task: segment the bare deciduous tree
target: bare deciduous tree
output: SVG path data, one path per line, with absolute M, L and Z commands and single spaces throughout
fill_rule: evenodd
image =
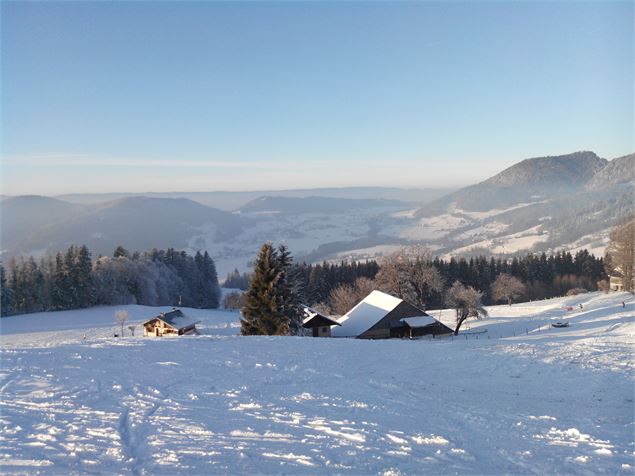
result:
M 427 298 L 431 292 L 441 292 L 445 286 L 445 282 L 443 277 L 436 267 L 427 264 L 419 258 L 411 265 L 411 279 L 416 295 L 416 304 L 425 309 Z
M 331 291 L 329 298 L 330 308 L 337 314 L 345 314 L 349 310 L 356 305 L 357 301 L 354 287 L 350 285 L 341 285 Z
M 381 268 L 376 277 L 376 281 L 378 289 L 412 303 L 425 309 L 426 301 L 431 292 L 439 292 L 443 290 L 445 284 L 442 276 L 434 266 L 427 264 L 431 259 L 430 251 L 422 247 L 417 247 L 409 251 L 404 249 L 390 255 L 382 261 Z
M 126 328 L 128 328 L 132 336 L 134 336 L 134 334 L 136 327 L 135 325 L 130 325 Z
M 329 302 L 331 310 L 337 314 L 343 315 L 351 309 L 373 291 L 375 286 L 373 281 L 367 278 L 362 277 L 357 279 L 353 285 L 343 285 L 336 288 L 329 294 Z
M 610 265 L 609 272 L 617 271 L 622 275 L 624 290 L 633 292 L 633 269 L 635 258 L 635 219 L 630 219 L 629 221 L 614 228 L 609 235 L 610 241 L 607 250 L 607 261 Z
M 330 306 L 328 304 L 324 303 L 318 303 L 313 306 L 312 306 L 314 310 L 322 314 L 327 315 L 327 316 L 331 314 L 332 310 Z
M 495 301 L 506 300 L 510 307 L 513 303 L 514 299 L 518 298 L 526 293 L 526 287 L 521 280 L 507 273 L 502 273 L 495 280 L 491 287 L 492 296 Z
M 118 310 L 120 311 L 116 311 L 115 316 L 116 321 L 121 327 L 121 337 L 125 336 L 124 335 L 124 326 L 125 324 L 128 320 L 129 315 L 127 311 L 125 310 Z
M 230 310 L 237 310 L 242 308 L 245 304 L 245 300 L 244 293 L 235 291 L 234 291 L 227 294 L 223 300 L 223 307 Z
M 446 294 L 446 303 L 456 310 L 456 326 L 454 334 L 457 335 L 462 324 L 467 318 L 472 317 L 479 319 L 488 315 L 487 310 L 483 307 L 482 300 L 483 293 L 470 286 L 465 286 L 456 280 Z

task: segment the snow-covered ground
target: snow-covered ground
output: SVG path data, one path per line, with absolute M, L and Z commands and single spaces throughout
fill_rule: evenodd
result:
M 465 253 L 475 249 L 487 249 L 496 254 L 501 253 L 512 253 L 524 250 L 529 250 L 536 244 L 546 242 L 549 238 L 549 234 L 540 230 L 541 225 L 537 225 L 526 230 L 519 232 L 503 236 L 499 236 L 495 238 L 479 241 L 466 246 L 455 249 L 442 257 L 449 260 L 453 255 Z
M 631 295 L 590 293 L 580 296 L 489 308 L 491 318 L 471 322 L 465 334 L 455 339 L 370 341 L 289 337 L 238 337 L 238 313 L 184 309 L 185 314 L 200 317 L 202 335 L 174 338 L 115 337 L 114 312 L 124 307 L 136 323 L 169 308 L 126 306 L 10 317 L 1 319 L 0 466 L 1 473 L 56 474 L 252 474 L 256 473 L 437 474 L 475 473 L 484 474 L 633 474 L 635 465 L 634 426 L 634 380 L 635 305 Z M 551 322 L 569 320 L 569 328 L 551 328 Z M 451 310 L 434 313 L 451 322 Z

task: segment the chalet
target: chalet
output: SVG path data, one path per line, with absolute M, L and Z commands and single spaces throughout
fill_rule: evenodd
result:
M 198 334 L 195 325 L 201 321 L 185 316 L 179 309 L 173 308 L 171 312 L 163 313 L 143 323 L 144 332 L 144 336 L 174 336 Z
M 331 337 L 331 326 L 339 326 L 342 325 L 333 318 L 319 312 L 308 306 L 302 306 L 304 315 L 303 322 L 303 327 L 307 329 L 312 329 L 312 337 Z
M 616 268 L 609 276 L 609 286 L 610 290 L 615 291 L 624 291 L 624 277 L 619 268 Z
M 340 327 L 332 328 L 333 337 L 351 337 L 373 339 L 396 337 L 413 337 L 427 335 L 447 335 L 453 332 L 450 328 L 418 308 L 403 300 L 379 291 L 373 291 L 339 320 Z

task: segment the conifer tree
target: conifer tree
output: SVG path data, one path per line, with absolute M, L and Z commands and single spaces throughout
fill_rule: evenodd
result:
M 12 290 L 8 287 L 6 279 L 4 266 L 0 265 L 0 317 L 9 316 L 12 312 Z
M 303 330 L 302 325 L 302 312 L 300 308 L 301 302 L 301 290 L 299 286 L 300 281 L 293 263 L 293 259 L 291 254 L 286 245 L 282 244 L 278 247 L 278 261 L 280 269 L 280 276 L 277 287 L 280 297 L 280 301 L 284 314 L 289 321 L 289 333 L 292 335 L 301 335 Z
M 61 252 L 56 253 L 54 269 L 52 273 L 51 296 L 51 302 L 54 310 L 62 310 L 69 309 L 71 300 L 69 293 L 70 285 L 65 266 L 64 258 Z
M 251 279 L 249 288 L 246 293 L 246 303 L 242 310 L 241 329 L 241 335 L 287 335 L 289 328 L 289 318 L 285 315 L 280 293 L 278 286 L 281 278 L 281 271 L 278 253 L 271 243 L 264 243 L 254 263 L 254 273 Z
M 77 291 L 77 306 L 81 308 L 89 307 L 94 304 L 95 294 L 92 272 L 92 262 L 90 253 L 88 249 L 84 244 L 79 249 L 77 256 L 76 263 L 74 263 L 74 272 L 75 284 Z

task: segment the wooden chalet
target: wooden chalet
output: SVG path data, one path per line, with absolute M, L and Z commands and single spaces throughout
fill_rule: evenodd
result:
M 620 269 L 615 269 L 609 276 L 609 286 L 610 290 L 619 292 L 624 290 L 624 277 Z
M 333 318 L 319 312 L 308 306 L 302 306 L 304 314 L 303 323 L 303 327 L 307 329 L 312 329 L 312 337 L 331 337 L 331 327 L 335 325 L 340 327 L 340 324 Z
M 416 337 L 426 335 L 448 335 L 452 333 L 451 329 L 433 317 L 409 303 L 403 300 L 379 291 L 373 291 L 368 296 L 352 309 L 339 321 L 341 327 L 332 329 L 333 337 L 350 337 L 372 339 L 377 339 L 395 337 Z
M 144 336 L 177 336 L 198 334 L 195 325 L 201 321 L 185 316 L 180 310 L 173 308 L 171 312 L 163 313 L 143 323 L 144 332 Z

